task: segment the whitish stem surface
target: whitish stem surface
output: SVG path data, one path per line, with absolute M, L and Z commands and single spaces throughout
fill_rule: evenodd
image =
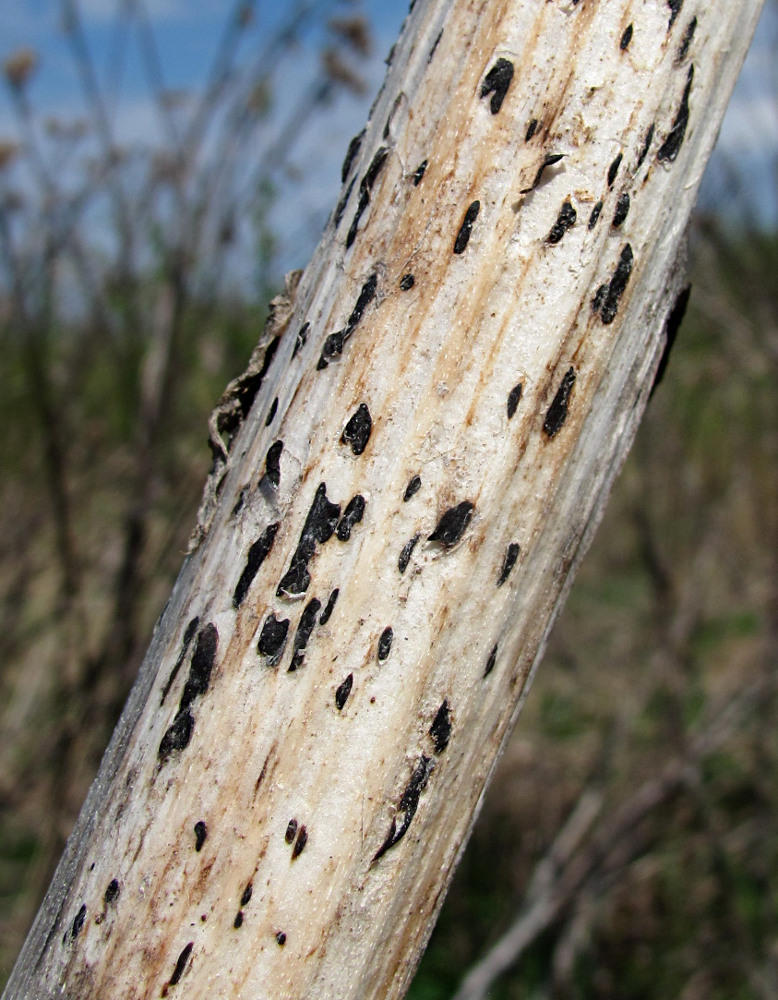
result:
M 157 629 L 145 665 L 5 996 L 95 998 L 381 998 L 402 996 L 429 933 L 490 772 L 518 711 L 548 630 L 646 402 L 682 282 L 681 243 L 699 180 L 758 14 L 759 0 L 428 1 L 412 9 L 366 131 L 345 167 L 342 199 L 290 303 L 278 302 L 266 349 L 225 399 L 214 420 L 217 505 L 205 503 L 202 530 Z

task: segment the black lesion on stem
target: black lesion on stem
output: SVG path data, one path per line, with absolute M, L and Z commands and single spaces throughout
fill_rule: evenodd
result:
M 322 544 L 329 540 L 336 528 L 341 510 L 340 506 L 329 501 L 326 494 L 326 484 L 321 483 L 318 487 L 304 525 L 297 548 L 291 560 L 289 568 L 277 587 L 277 596 L 295 599 L 303 595 L 311 582 L 307 566 L 315 551 L 317 543 Z
M 576 373 L 574 368 L 570 367 L 565 374 L 554 398 L 547 412 L 543 426 L 543 430 L 549 438 L 553 438 L 563 426 L 568 414 L 568 406 L 571 392 L 576 379 Z
M 630 244 L 626 244 L 622 249 L 616 269 L 609 283 L 599 287 L 592 304 L 594 311 L 599 313 L 602 321 L 606 325 L 612 323 L 617 313 L 619 302 L 627 286 L 633 268 L 634 258 Z
M 625 51 L 629 46 L 633 36 L 633 25 L 630 23 L 623 32 L 620 42 L 620 50 Z
M 388 625 L 383 631 L 379 639 L 377 651 L 378 660 L 382 662 L 386 660 L 390 653 L 393 641 L 393 629 Z
M 616 177 L 624 155 L 620 152 L 619 153 L 610 165 L 607 176 L 608 188 L 612 187 Z
M 207 838 L 207 824 L 201 820 L 196 822 L 194 826 L 195 842 L 195 850 L 199 853 L 202 849 Z
M 665 337 L 664 348 L 656 372 L 651 390 L 651 396 L 662 380 L 668 365 L 670 353 L 674 344 L 687 308 L 691 291 L 691 285 L 687 285 L 678 295 L 665 323 L 664 333 Z
M 355 240 L 362 215 L 370 203 L 370 194 L 375 183 L 384 166 L 390 150 L 386 147 L 380 147 L 376 153 L 368 169 L 360 182 L 358 203 L 356 212 L 346 238 L 346 249 L 350 248 Z
M 428 541 L 440 543 L 444 548 L 451 548 L 461 539 L 472 518 L 475 508 L 472 502 L 466 500 L 445 511 L 432 534 L 428 536 Z
M 697 17 L 693 16 L 688 25 L 679 48 L 677 56 L 677 60 L 680 64 L 685 60 L 689 52 L 698 24 Z
M 511 542 L 508 546 L 505 554 L 501 570 L 498 578 L 497 585 L 499 587 L 505 583 L 513 568 L 518 558 L 520 552 L 520 548 L 519 544 L 515 542 Z
M 342 711 L 351 692 L 353 684 L 353 675 L 351 672 L 338 687 L 335 694 L 335 704 L 338 711 Z
M 498 645 L 496 643 L 490 652 L 488 657 L 482 677 L 485 678 L 493 671 L 496 661 L 498 649 Z
M 686 84 L 679 109 L 677 113 L 671 129 L 657 154 L 659 161 L 672 162 L 677 158 L 684 140 L 688 124 L 690 111 L 689 106 L 689 98 L 693 81 L 694 71 L 693 63 L 689 68 Z
M 355 456 L 361 455 L 367 446 L 372 429 L 372 420 L 367 403 L 361 403 L 348 421 L 341 435 L 341 443 L 350 445 L 352 451 Z
M 423 754 L 420 758 L 402 796 L 388 834 L 371 861 L 376 862 L 390 849 L 396 845 L 405 835 L 417 810 L 421 794 L 425 789 L 435 764 L 433 759 Z
M 365 133 L 365 128 L 352 138 L 342 165 L 341 176 L 342 183 L 344 183 L 349 175 L 352 166 L 355 159 L 359 152 Z
M 619 228 L 624 222 L 628 215 L 630 207 L 630 196 L 628 192 L 623 192 L 618 199 L 612 222 L 612 228 Z
M 319 618 L 319 625 L 322 626 L 328 622 L 332 614 L 339 595 L 339 588 L 335 588 L 330 594 L 326 604 Z
M 265 658 L 268 666 L 275 666 L 280 662 L 287 638 L 290 623 L 289 619 L 280 620 L 271 612 L 265 620 L 259 637 L 257 649 L 259 654 Z
M 514 66 L 510 61 L 504 58 L 499 58 L 487 74 L 482 84 L 480 95 L 481 100 L 491 94 L 490 109 L 492 114 L 496 115 L 500 110 L 514 74 Z
M 451 715 L 448 701 L 444 700 L 439 709 L 430 727 L 429 732 L 436 755 L 440 755 L 445 751 L 450 739 L 452 728 Z
M 377 287 L 377 275 L 373 274 L 367 280 L 363 286 L 347 323 L 343 329 L 331 334 L 326 338 L 319 361 L 317 365 L 317 370 L 321 370 L 327 367 L 330 360 L 342 353 L 345 343 L 352 335 L 363 316 L 365 310 L 375 296 Z
M 428 165 L 428 160 L 424 159 L 419 165 L 414 172 L 412 179 L 414 186 L 418 186 L 423 178 Z
M 462 254 L 467 246 L 472 232 L 473 226 L 477 218 L 480 211 L 480 201 L 476 200 L 471 203 L 466 212 L 454 244 L 453 252 L 458 255 Z
M 363 496 L 358 494 L 349 501 L 346 507 L 342 517 L 337 526 L 336 534 L 339 541 L 344 542 L 350 540 L 351 533 L 355 525 L 362 521 L 366 506 L 366 502 Z
M 321 602 L 314 597 L 303 610 L 294 639 L 292 659 L 287 672 L 294 672 L 300 667 L 304 660 L 307 645 L 316 623 L 318 613 L 321 607 Z
M 421 478 L 417 475 L 414 475 L 406 487 L 403 498 L 404 502 L 408 501 L 420 490 L 422 483 Z
M 404 573 L 408 566 L 414 549 L 420 538 L 420 534 L 418 533 L 407 541 L 401 551 L 398 561 L 398 567 L 400 574 Z
M 507 403 L 507 416 L 509 420 L 514 416 L 521 398 L 523 390 L 523 383 L 517 383 L 511 390 L 508 396 Z
M 275 489 L 279 488 L 281 475 L 280 464 L 280 460 L 283 449 L 283 442 L 279 440 L 273 443 L 267 451 L 265 463 L 265 474 L 268 480 Z
M 547 237 L 546 242 L 550 244 L 558 244 L 562 239 L 567 231 L 574 225 L 577 218 L 577 212 L 570 201 L 566 199 L 561 208 L 558 217 Z
M 281 523 L 277 522 L 268 526 L 259 538 L 251 546 L 248 552 L 246 564 L 239 579 L 234 592 L 232 602 L 235 609 L 239 608 L 246 596 L 258 572 L 271 550 Z M 280 454 L 280 449 L 276 457 L 276 463 Z M 277 472 L 280 478 L 280 467 Z M 268 452 L 268 462 L 271 456 Z
M 190 742 L 194 726 L 194 718 L 190 709 L 195 699 L 204 695 L 208 689 L 218 646 L 218 631 L 213 623 L 207 623 L 198 634 L 196 646 L 191 658 L 189 674 L 182 693 L 176 717 L 163 736 L 158 749 L 158 756 L 162 765 L 171 755 L 184 749 Z

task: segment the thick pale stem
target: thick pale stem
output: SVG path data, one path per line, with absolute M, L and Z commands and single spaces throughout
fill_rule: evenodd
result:
M 413 8 L 366 131 L 345 170 L 343 197 L 290 305 L 279 301 L 269 336 L 280 335 L 232 388 L 213 420 L 218 506 L 206 502 L 199 545 L 186 563 L 61 867 L 8 988 L 7 997 L 249 997 L 384 998 L 404 995 L 495 760 L 518 711 L 551 621 L 596 521 L 651 388 L 681 286 L 682 238 L 702 171 L 758 14 L 759 0 L 506 2 L 430 0 Z

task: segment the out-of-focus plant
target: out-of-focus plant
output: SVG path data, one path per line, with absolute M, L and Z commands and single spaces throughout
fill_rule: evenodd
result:
M 116 2 L 116 57 L 101 76 L 78 0 L 59 0 L 63 36 L 78 76 L 84 111 L 76 118 L 51 118 L 39 113 L 31 96 L 34 77 L 47 69 L 35 51 L 26 47 L 5 55 L 0 69 L 17 134 L 0 138 L 0 420 L 0 588 L 3 652 L 0 681 L 0 980 L 7 974 L 136 672 L 152 624 L 181 561 L 208 461 L 204 440 L 207 413 L 225 385 L 246 363 L 276 279 L 275 239 L 268 217 L 279 184 L 287 184 L 298 139 L 312 118 L 323 115 L 341 92 L 363 90 L 362 72 L 372 43 L 368 23 L 353 0 L 298 0 L 268 13 L 251 0 L 231 3 L 199 91 L 169 90 L 147 0 Z M 120 63 L 134 43 L 157 127 L 144 141 L 127 139 L 120 131 Z

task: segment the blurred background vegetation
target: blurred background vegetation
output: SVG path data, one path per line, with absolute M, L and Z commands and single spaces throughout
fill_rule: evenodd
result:
M 5 104 L 0 137 L 0 827 L 0 986 L 13 964 L 114 725 L 182 559 L 208 466 L 206 419 L 227 381 L 244 368 L 284 268 L 303 265 L 324 220 L 319 208 L 290 225 L 278 204 L 290 197 L 303 206 L 319 166 L 310 134 L 335 136 L 340 153 L 362 122 L 381 66 L 369 14 L 356 0 L 296 0 L 269 17 L 251 0 L 223 6 L 221 30 L 196 88 L 171 90 L 147 0 L 116 0 L 112 52 L 103 70 L 78 0 L 58 0 L 60 38 L 82 90 L 78 113 L 52 116 L 35 102 L 35 83 L 47 70 L 33 47 L 1 52 Z M 410 994 L 413 1000 L 540 998 L 743 1000 L 778 997 L 778 734 L 775 685 L 778 642 L 778 151 L 775 7 L 768 3 L 750 97 L 738 105 L 758 155 L 738 138 L 716 153 L 691 233 L 691 304 L 665 378 L 655 394 L 597 537 L 557 626 L 531 696 L 501 765 Z M 122 60 L 132 49 L 156 122 L 154 138 L 127 138 L 117 126 Z M 335 160 L 326 197 L 338 187 Z

